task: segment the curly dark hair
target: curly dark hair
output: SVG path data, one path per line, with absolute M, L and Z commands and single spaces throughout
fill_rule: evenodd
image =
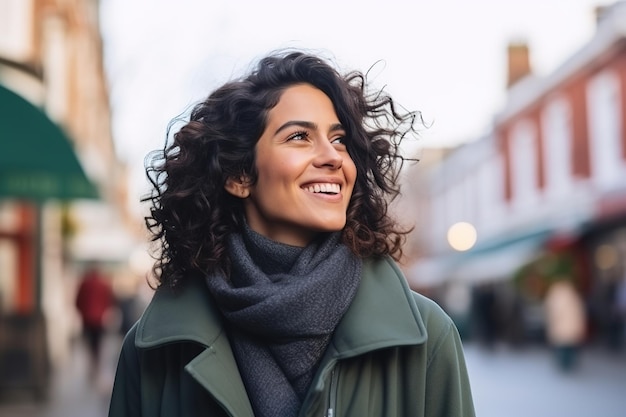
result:
M 400 154 L 399 144 L 408 133 L 417 133 L 415 121 L 422 121 L 417 112 L 399 112 L 390 95 L 382 90 L 372 93 L 367 92 L 366 74 L 354 70 L 343 76 L 326 61 L 317 56 L 298 51 L 282 51 L 265 56 L 247 76 L 226 83 L 193 108 L 188 121 L 166 143 L 163 149 L 152 153 L 146 165 L 146 173 L 153 186 L 152 193 L 141 200 L 150 202 L 150 215 L 145 218 L 147 227 L 157 248 L 153 270 L 159 285 L 176 286 L 192 275 L 221 271 L 228 274 L 230 262 L 225 242 L 227 235 L 242 229 L 244 213 L 242 200 L 233 196 L 225 190 L 226 179 L 246 177 L 254 183 L 258 177 L 255 167 L 255 146 L 265 129 L 269 112 L 278 102 L 285 89 L 296 84 L 307 83 L 324 92 L 334 105 L 338 117 L 346 132 L 345 142 L 349 153 L 357 168 L 357 179 L 347 212 L 347 222 L 342 232 L 342 241 L 359 257 L 377 257 L 389 255 L 396 259 L 400 258 L 406 232 L 388 214 L 388 205 L 399 193 L 397 178 L 405 158 Z

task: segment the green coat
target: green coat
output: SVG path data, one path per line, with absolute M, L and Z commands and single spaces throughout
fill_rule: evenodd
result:
M 469 417 L 475 415 L 461 342 L 456 327 L 440 307 L 430 300 L 410 290 L 402 274 L 392 260 L 365 261 L 361 283 L 353 302 L 339 324 L 323 358 L 301 409 L 300 417 Z M 153 300 L 140 320 L 125 338 L 117 370 L 109 413 L 109 417 L 172 417 L 211 416 L 253 417 L 253 412 L 234 358 L 223 324 L 204 283 L 187 285 L 176 297 L 169 291 L 157 291 Z

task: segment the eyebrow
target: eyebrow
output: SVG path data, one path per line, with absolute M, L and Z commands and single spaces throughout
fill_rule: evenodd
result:
M 278 133 L 287 128 L 293 126 L 298 126 L 313 130 L 317 130 L 318 128 L 317 124 L 307 121 L 294 120 L 286 122 L 282 125 L 275 131 L 274 135 L 278 134 Z M 345 130 L 341 123 L 331 124 L 329 131 L 334 132 L 332 131 Z

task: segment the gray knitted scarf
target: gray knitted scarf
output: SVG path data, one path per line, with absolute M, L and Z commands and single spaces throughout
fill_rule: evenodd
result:
M 246 227 L 244 233 L 230 236 L 228 243 L 232 265 L 231 277 L 208 276 L 207 284 L 221 311 L 229 324 L 229 334 L 236 359 L 256 417 L 296 417 L 320 360 L 338 323 L 352 301 L 360 282 L 361 260 L 352 254 L 348 248 L 340 243 L 340 233 L 324 234 L 321 239 L 304 248 L 290 246 L 270 240 Z

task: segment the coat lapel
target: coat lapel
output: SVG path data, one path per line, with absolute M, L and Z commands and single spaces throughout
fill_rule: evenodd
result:
M 301 415 L 306 415 L 319 401 L 323 401 L 325 385 L 337 361 L 387 347 L 405 345 L 415 345 L 425 343 L 427 339 L 426 327 L 404 276 L 395 264 L 389 258 L 377 261 L 371 260 L 365 261 L 361 283 L 353 301 L 339 324 L 320 364 L 302 408 Z
M 197 382 L 213 395 L 232 416 L 255 417 L 229 343 L 223 332 L 213 344 L 189 363 L 185 368 Z
M 199 278 L 190 282 L 176 294 L 168 289 L 161 289 L 156 292 L 154 298 L 144 313 L 138 327 L 135 343 L 138 348 L 152 348 L 166 344 L 180 342 L 193 342 L 201 344 L 206 349 L 185 366 L 185 370 L 199 383 L 233 416 L 254 417 L 251 405 L 237 367 L 229 341 L 223 328 L 220 314 L 215 307 L 207 288 Z

